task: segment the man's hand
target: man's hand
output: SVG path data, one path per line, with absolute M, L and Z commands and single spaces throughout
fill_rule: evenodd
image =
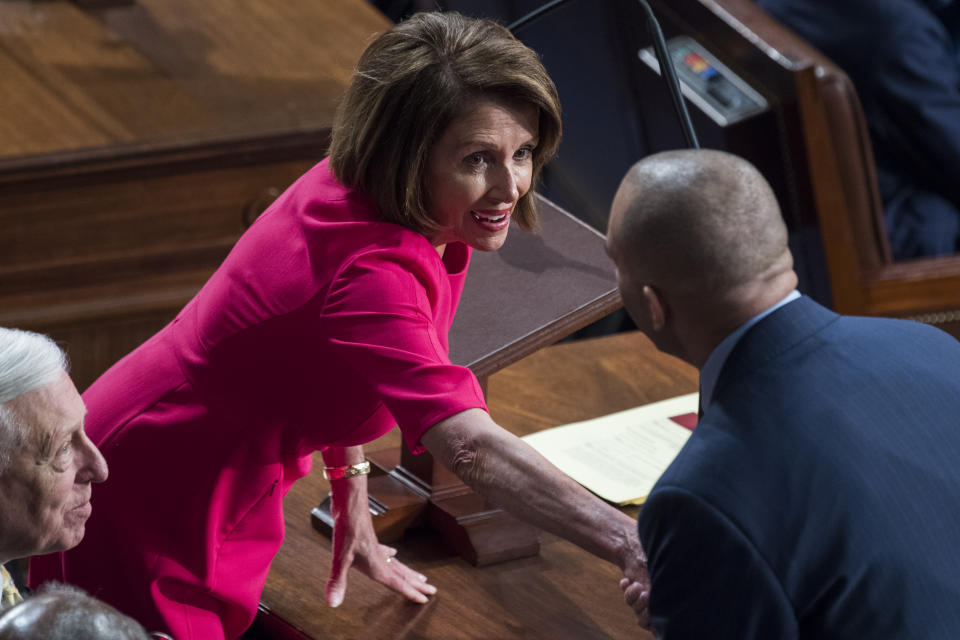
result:
M 623 569 L 625 577 L 620 582 L 620 587 L 624 594 L 624 600 L 634 611 L 640 626 L 646 629 L 650 629 L 650 620 L 648 607 L 651 587 L 647 566 L 647 558 L 640 545 L 639 539 L 635 539 L 635 548 L 632 553 L 627 554 L 627 560 Z
M 635 529 L 635 522 L 631 519 L 627 519 L 628 526 L 619 563 L 624 576 L 619 583 L 624 595 L 625 603 L 633 608 L 640 626 L 646 629 L 650 629 L 650 624 L 648 608 L 650 591 L 650 581 L 647 566 L 647 558 Z
M 634 611 L 640 626 L 646 629 L 650 629 L 649 606 L 650 585 L 648 580 L 644 582 L 632 581 L 626 577 L 620 580 L 620 586 L 624 594 L 624 599 L 627 605 L 631 607 Z

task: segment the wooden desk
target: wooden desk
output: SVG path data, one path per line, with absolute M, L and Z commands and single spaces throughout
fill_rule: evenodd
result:
M 324 588 L 330 565 L 330 540 L 311 528 L 309 512 L 329 489 L 318 470 L 294 486 L 285 500 L 287 538 L 275 560 L 261 600 L 271 615 L 261 615 L 255 629 L 263 629 L 280 618 L 301 631 L 298 638 L 353 639 L 443 639 L 540 638 L 576 640 L 650 638 L 637 627 L 632 613 L 623 603 L 618 584 L 620 576 L 618 569 L 549 534 L 541 533 L 541 553 L 536 557 L 476 569 L 446 550 L 429 534 L 410 532 L 398 545 L 400 558 L 428 576 L 440 591 L 426 606 L 414 604 L 352 570 L 345 604 L 334 610 L 324 604 Z M 697 373 L 692 367 L 656 351 L 643 335 L 632 333 L 548 347 L 489 377 L 488 399 L 495 421 L 521 435 L 568 422 L 582 420 L 697 390 Z M 393 432 L 367 447 L 371 450 L 399 446 L 399 433 Z M 318 455 L 315 470 L 323 465 Z

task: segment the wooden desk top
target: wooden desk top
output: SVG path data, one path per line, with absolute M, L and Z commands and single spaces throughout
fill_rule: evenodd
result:
M 0 95 L 0 159 L 45 153 L 149 143 L 165 145 L 313 130 L 330 126 L 337 101 L 347 87 L 356 61 L 375 34 L 390 28 L 391 22 L 364 0 L 251 0 L 239 3 L 232 0 L 138 0 L 132 5 L 98 10 L 85 10 L 68 0 L 40 2 L 3 2 L 0 12 L 0 73 L 5 89 Z
M 274 561 L 262 598 L 263 605 L 311 638 L 348 639 L 443 639 L 540 638 L 579 640 L 650 638 L 639 629 L 619 590 L 620 571 L 566 542 L 543 532 L 540 556 L 476 569 L 445 551 L 431 536 L 413 531 L 399 545 L 399 558 L 426 574 L 440 591 L 426 606 L 413 604 L 355 571 L 351 572 L 346 601 L 337 610 L 326 607 L 323 596 L 331 559 L 329 539 L 311 528 L 309 512 L 327 494 L 328 486 L 319 472 L 322 462 L 317 454 L 315 472 L 295 485 L 285 500 L 286 542 Z M 521 435 L 561 424 L 586 419 L 697 390 L 697 372 L 691 366 L 659 353 L 642 334 L 631 333 L 547 347 L 489 377 L 488 402 L 495 421 Z M 370 451 L 399 446 L 399 434 L 395 431 L 367 447 Z

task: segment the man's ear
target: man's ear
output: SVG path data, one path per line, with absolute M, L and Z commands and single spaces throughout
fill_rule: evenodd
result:
M 655 289 L 648 285 L 644 285 L 642 291 L 645 302 L 648 308 L 648 312 L 651 322 L 651 327 L 653 331 L 661 331 L 665 326 L 667 319 L 667 309 L 665 302 Z

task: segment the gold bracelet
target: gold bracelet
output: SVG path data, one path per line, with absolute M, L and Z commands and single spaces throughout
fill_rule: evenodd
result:
M 366 460 L 359 463 L 333 467 L 325 467 L 323 471 L 324 479 L 333 480 L 348 478 L 358 475 L 369 474 L 371 467 L 369 461 Z

